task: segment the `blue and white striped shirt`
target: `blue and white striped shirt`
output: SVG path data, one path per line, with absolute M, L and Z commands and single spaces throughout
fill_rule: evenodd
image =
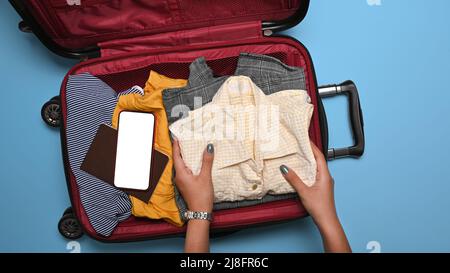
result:
M 75 177 L 80 195 L 81 203 L 87 215 L 92 226 L 97 233 L 104 236 L 109 236 L 120 221 L 127 219 L 131 213 L 131 203 L 128 197 L 125 193 L 103 181 L 81 170 L 80 167 L 96 134 L 98 127 L 102 124 L 111 124 L 111 118 L 118 99 L 117 93 L 110 87 L 102 81 L 88 73 L 69 76 L 66 89 L 67 119 L 66 130 L 68 155 L 70 167 Z M 134 87 L 120 94 L 139 93 L 143 94 L 142 88 L 138 87 Z

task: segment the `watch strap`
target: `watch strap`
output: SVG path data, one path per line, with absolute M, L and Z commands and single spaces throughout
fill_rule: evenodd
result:
M 185 211 L 184 214 L 185 219 L 189 220 L 193 219 L 198 220 L 205 220 L 212 221 L 212 213 L 207 212 L 195 211 Z

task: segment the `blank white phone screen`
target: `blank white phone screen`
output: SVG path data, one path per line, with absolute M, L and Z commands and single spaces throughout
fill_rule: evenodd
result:
M 119 119 L 117 145 L 114 184 L 116 187 L 140 190 L 147 190 L 150 182 L 150 176 L 155 119 L 152 113 L 128 112 L 124 111 L 120 113 Z

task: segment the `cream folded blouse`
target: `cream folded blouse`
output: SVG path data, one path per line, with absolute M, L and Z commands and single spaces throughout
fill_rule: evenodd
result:
M 282 175 L 279 169 L 280 165 L 284 164 L 296 171 L 305 184 L 309 186 L 314 185 L 316 174 L 316 163 L 313 155 L 308 134 L 313 108 L 309 97 L 305 90 L 286 90 L 269 95 L 265 95 L 262 90 L 255 85 L 250 78 L 243 76 L 232 76 L 226 80 L 216 94 L 211 102 L 202 107 L 189 112 L 187 117 L 179 120 L 170 126 L 170 131 L 179 140 L 182 156 L 187 166 L 196 174 L 200 172 L 203 153 L 208 143 L 214 144 L 214 161 L 212 171 L 212 179 L 214 188 L 215 202 L 259 199 L 268 194 L 282 194 L 295 191 Z

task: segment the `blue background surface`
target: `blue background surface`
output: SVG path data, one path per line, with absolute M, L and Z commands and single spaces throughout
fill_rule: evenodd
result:
M 382 252 L 446 252 L 450 251 L 450 198 L 449 159 L 450 149 L 447 142 L 449 134 L 450 94 L 448 81 L 450 69 L 450 16 L 450 0 L 381 0 L 381 6 L 370 6 L 366 0 L 333 1 L 329 0 L 313 0 L 308 15 L 303 23 L 287 32 L 303 42 L 311 52 L 320 84 L 336 83 L 350 78 L 357 83 L 365 119 L 366 153 L 360 160 L 346 159 L 333 161 L 329 165 L 336 182 L 336 201 L 339 214 L 354 251 L 369 252 L 368 245 L 372 241 L 378 242 Z M 58 234 L 57 223 L 69 202 L 63 169 L 58 131 L 45 126 L 40 117 L 40 110 L 43 103 L 58 93 L 61 81 L 74 62 L 51 54 L 34 36 L 18 32 L 19 17 L 6 1 L 0 1 L 0 70 L 1 74 L 0 139 L 0 252 L 67 252 L 67 241 Z M 218 252 L 322 252 L 320 236 L 311 219 L 307 218 L 274 226 L 248 229 L 227 237 L 212 240 L 211 251 Z M 183 238 L 177 238 L 122 244 L 104 244 L 85 237 L 79 240 L 82 252 L 178 252 L 183 250 Z M 325 100 L 330 129 L 330 147 L 351 145 L 345 98 L 334 98 Z

